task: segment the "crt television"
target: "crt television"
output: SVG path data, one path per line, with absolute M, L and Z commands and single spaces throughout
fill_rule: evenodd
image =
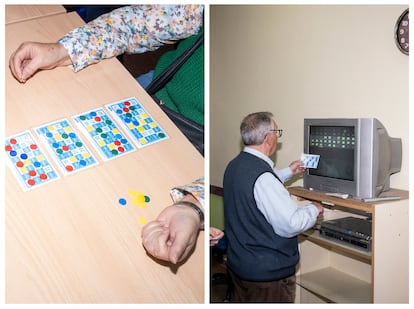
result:
M 400 171 L 402 158 L 402 143 L 400 138 L 389 137 L 386 130 L 379 120 L 372 118 L 357 118 L 351 119 L 345 118 L 337 119 L 330 118 L 326 119 L 304 119 L 304 153 L 319 155 L 319 162 L 316 169 L 308 168 L 304 175 L 304 188 L 333 193 L 347 194 L 355 198 L 377 198 L 381 192 L 389 190 L 390 186 L 390 175 Z

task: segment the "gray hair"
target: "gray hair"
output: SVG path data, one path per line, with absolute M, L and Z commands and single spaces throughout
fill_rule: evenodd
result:
M 275 122 L 273 118 L 273 114 L 269 112 L 257 112 L 247 115 L 242 121 L 240 127 L 240 131 L 243 143 L 247 146 L 252 145 L 258 145 L 262 144 L 265 138 L 266 134 L 268 134 L 270 130 L 276 129 L 275 126 Z

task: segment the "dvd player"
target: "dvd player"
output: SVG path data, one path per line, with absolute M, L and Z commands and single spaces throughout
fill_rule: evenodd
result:
M 336 242 L 354 247 L 367 251 L 371 251 L 372 237 L 372 223 L 370 220 L 353 217 L 347 217 L 338 219 L 325 221 L 321 222 L 320 233 L 321 235 L 326 238 Z

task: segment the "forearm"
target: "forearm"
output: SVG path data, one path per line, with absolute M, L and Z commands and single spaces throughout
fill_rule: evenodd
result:
M 150 50 L 154 50 L 165 44 L 172 43 L 176 41 L 198 33 L 202 25 L 203 17 L 203 6 L 197 5 L 179 6 L 157 5 L 138 5 L 119 8 L 108 14 L 103 15 L 91 22 L 70 32 L 58 41 L 65 47 L 70 55 L 74 71 L 78 71 L 91 64 L 96 63 L 103 59 L 113 57 L 125 53 L 142 53 Z
M 205 186 L 204 182 L 204 178 L 199 178 L 192 183 L 182 186 L 173 188 L 170 193 L 173 200 L 176 204 L 180 204 L 180 201 L 185 201 L 194 204 L 194 206 L 187 204 L 188 208 L 193 208 L 193 212 L 197 214 L 200 220 L 200 224 L 199 225 L 202 230 L 204 227 L 204 190 Z
M 274 171 L 282 182 L 284 183 L 290 179 L 293 175 L 291 169 L 288 167 L 286 167 L 282 169 L 274 169 Z
M 319 212 L 316 206 L 310 205 L 304 208 L 299 209 L 296 203 L 291 198 L 287 190 L 277 181 L 271 182 L 269 175 L 263 175 L 257 180 L 254 192 L 259 210 L 262 212 L 266 219 L 273 228 L 274 232 L 280 236 L 285 237 L 292 237 L 308 229 L 314 225 Z
M 182 207 L 188 208 L 188 210 L 191 210 L 191 216 L 195 218 L 195 219 L 198 223 L 199 229 L 204 229 L 204 210 L 201 206 L 200 202 L 193 196 L 193 195 L 189 194 L 182 197 L 184 198 L 174 203 L 174 205 Z

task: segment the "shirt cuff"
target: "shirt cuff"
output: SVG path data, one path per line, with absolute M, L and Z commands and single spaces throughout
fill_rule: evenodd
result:
M 176 203 L 183 199 L 185 195 L 190 194 L 199 201 L 203 209 L 204 209 L 204 189 L 205 187 L 204 182 L 204 178 L 200 178 L 189 184 L 171 189 L 170 194 L 174 203 Z

